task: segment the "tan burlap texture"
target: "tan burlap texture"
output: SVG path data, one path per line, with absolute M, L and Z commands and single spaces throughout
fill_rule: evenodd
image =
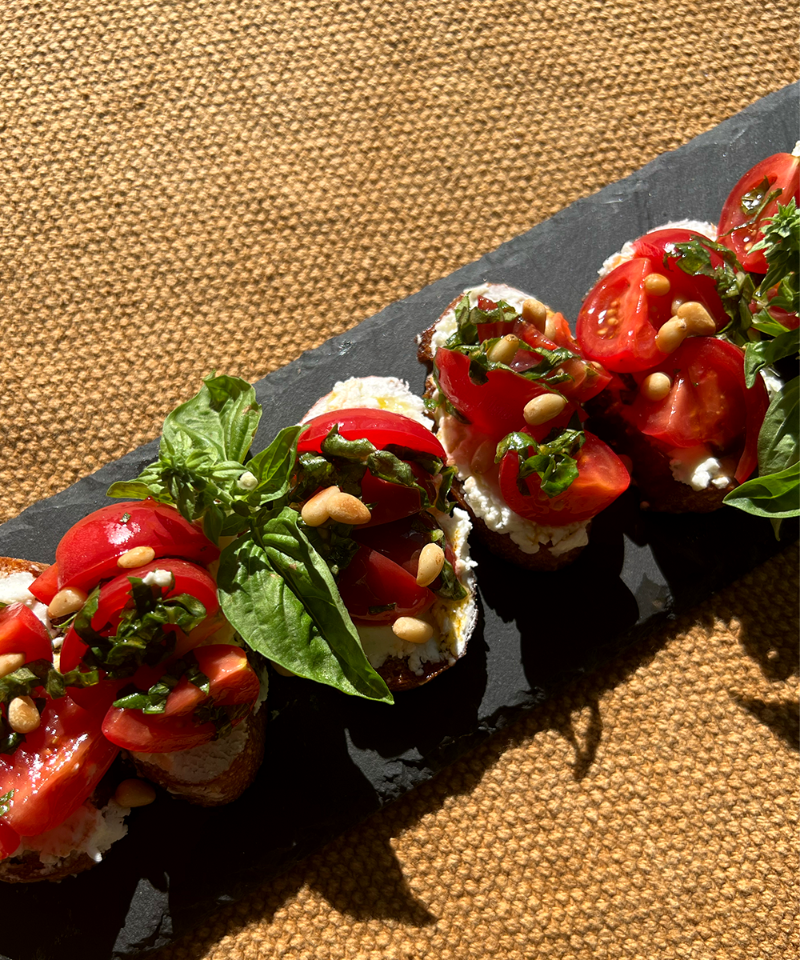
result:
M 797 78 L 797 0 L 766 3 L 607 0 L 518 2 L 420 0 L 115 2 L 98 0 L 6 0 L 0 25 L 0 209 L 2 350 L 0 354 L 1 520 L 158 434 L 162 417 L 213 369 L 253 380 L 415 290 Z M 797 561 L 792 549 L 624 658 L 499 736 L 423 787 L 159 955 L 160 959 L 498 957 L 773 959 L 796 956 Z

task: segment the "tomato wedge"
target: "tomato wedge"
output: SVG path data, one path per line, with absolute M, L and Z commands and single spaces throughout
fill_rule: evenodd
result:
M 426 587 L 420 587 L 413 576 L 398 563 L 365 545 L 362 545 L 338 580 L 339 592 L 353 620 L 376 623 L 389 623 L 401 616 L 414 616 L 431 606 L 436 596 Z
M 617 499 L 629 487 L 630 477 L 623 463 L 603 441 L 586 430 L 585 441 L 576 458 L 578 476 L 567 489 L 551 498 L 541 491 L 541 478 L 535 473 L 523 480 L 529 493 L 523 494 L 518 487 L 519 457 L 515 451 L 508 451 L 501 461 L 499 475 L 501 492 L 509 507 L 524 518 L 545 525 L 561 526 L 590 519 Z
M 258 696 L 260 688 L 259 678 L 251 666 L 244 650 L 238 646 L 227 644 L 215 644 L 197 648 L 194 654 L 200 669 L 209 679 L 209 695 L 205 694 L 184 676 L 168 695 L 164 716 L 181 716 L 191 714 L 201 704 L 210 698 L 218 705 L 229 705 L 253 702 Z
M 100 580 L 120 574 L 117 559 L 129 550 L 137 546 L 152 547 L 157 557 L 174 556 L 206 565 L 219 558 L 219 549 L 205 537 L 200 528 L 188 522 L 172 507 L 149 500 L 116 503 L 92 512 L 68 530 L 57 547 L 56 555 L 59 573 L 59 589 L 70 586 L 90 591 Z
M 110 707 L 103 722 L 103 733 L 110 743 L 115 744 L 115 749 L 120 748 L 138 752 L 153 753 L 176 752 L 193 748 L 212 741 L 216 734 L 216 726 L 210 722 L 199 724 L 195 723 L 192 716 L 179 716 L 147 715 L 138 710 Z
M 792 197 L 800 205 L 800 158 L 787 153 L 779 153 L 765 159 L 744 174 L 734 187 L 724 204 L 719 223 L 719 241 L 733 251 L 744 268 L 755 273 L 766 274 L 768 267 L 763 251 L 752 252 L 752 247 L 763 238 L 763 223 L 777 213 L 778 203 L 785 206 Z M 781 192 L 762 208 L 762 202 L 771 191 Z
M 26 736 L 23 742 L 12 755 L 0 757 L 0 776 L 4 791 L 14 790 L 11 808 L 4 819 L 8 826 L 21 836 L 30 836 L 47 831 L 59 825 L 89 797 L 117 754 L 119 749 L 107 740 L 101 733 L 102 712 L 88 710 L 74 702 L 69 696 L 54 700 L 48 700 L 43 709 L 39 728 Z
M 48 606 L 58 591 L 58 568 L 57 564 L 52 564 L 38 576 L 28 588 L 30 593 L 38 600 Z
M 623 416 L 640 431 L 659 443 L 666 450 L 706 445 L 713 455 L 737 455 L 739 460 L 734 479 L 741 484 L 757 467 L 757 445 L 758 435 L 769 401 L 762 377 L 757 377 L 753 387 L 747 390 L 744 379 L 744 355 L 739 347 L 714 337 L 689 338 L 656 369 L 668 375 L 673 381 L 671 392 L 661 401 L 651 401 L 639 394 L 630 406 L 621 408 Z
M 21 603 L 13 603 L 0 610 L 0 655 L 15 653 L 25 653 L 26 662 L 42 659 L 53 660 L 52 641 L 43 624 L 36 616 L 29 607 Z
M 422 507 L 420 493 L 415 489 L 386 481 L 376 477 L 367 471 L 361 481 L 361 499 L 371 506 L 371 520 L 363 527 L 371 527 L 385 524 L 418 513 Z M 415 461 L 406 461 L 414 475 L 418 484 L 426 490 L 429 499 L 432 503 L 436 497 L 436 487 L 432 477 Z
M 493 370 L 488 372 L 486 383 L 476 384 L 470 379 L 469 372 L 470 362 L 468 357 L 456 351 L 441 348 L 436 352 L 435 363 L 440 387 L 451 404 L 478 430 L 497 442 L 510 433 L 522 428 L 524 424 L 523 409 L 530 400 L 549 391 L 534 381 L 528 380 L 509 370 Z M 537 429 L 537 439 L 542 439 L 556 426 L 566 425 L 575 409 L 568 403 L 563 414 Z
M 130 580 L 131 576 L 141 579 L 157 571 L 166 571 L 173 574 L 175 582 L 173 588 L 165 594 L 167 598 L 186 593 L 194 597 L 204 605 L 208 617 L 213 617 L 219 609 L 216 582 L 204 568 L 188 561 L 174 558 L 165 558 L 150 563 L 120 575 L 102 586 L 99 594 L 97 611 L 92 619 L 92 628 L 100 631 L 110 624 L 114 629 L 119 622 L 120 615 L 130 600 L 132 587 Z
M 367 408 L 350 408 L 321 415 L 309 421 L 298 441 L 298 455 L 308 452 L 320 452 L 322 443 L 334 426 L 338 425 L 340 435 L 349 440 L 365 438 L 378 448 L 383 449 L 391 445 L 408 448 L 417 452 L 446 460 L 446 454 L 436 437 L 423 425 L 405 416 L 386 410 Z

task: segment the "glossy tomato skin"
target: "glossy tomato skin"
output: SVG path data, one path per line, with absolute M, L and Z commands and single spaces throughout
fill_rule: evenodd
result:
M 590 519 L 608 506 L 627 489 L 630 483 L 630 475 L 622 462 L 603 441 L 586 430 L 586 439 L 577 456 L 578 476 L 567 489 L 551 498 L 541 491 L 541 480 L 536 473 L 524 479 L 529 494 L 522 494 L 517 485 L 519 470 L 519 458 L 517 452 L 509 451 L 503 458 L 500 465 L 499 479 L 502 495 L 509 507 L 524 518 L 544 525 L 561 526 Z
M 4 819 L 8 826 L 21 836 L 32 836 L 54 828 L 64 821 L 89 797 L 117 754 L 119 749 L 107 740 L 101 733 L 102 712 L 86 710 L 67 696 L 56 700 L 48 700 L 42 712 L 40 728 L 26 735 L 23 742 L 12 755 L 0 758 L 0 773 L 5 790 L 14 789 L 12 806 Z
M 0 656 L 12 653 L 25 653 L 26 662 L 42 659 L 53 660 L 52 641 L 43 624 L 25 603 L 13 603 L 0 610 Z
M 130 577 L 141 579 L 156 571 L 166 571 L 173 574 L 175 582 L 173 588 L 165 593 L 165 599 L 182 594 L 189 594 L 201 602 L 205 608 L 207 617 L 213 617 L 219 608 L 216 583 L 205 568 L 185 560 L 173 558 L 163 558 L 117 576 L 102 586 L 99 594 L 97 611 L 92 619 L 92 627 L 99 632 L 109 625 L 116 627 L 122 612 L 130 600 L 132 588 Z
M 168 696 L 164 716 L 188 715 L 210 697 L 218 705 L 231 705 L 254 702 L 259 695 L 260 683 L 257 675 L 251 666 L 243 649 L 232 644 L 213 644 L 196 649 L 194 654 L 200 669 L 209 680 L 209 696 L 205 695 L 200 689 L 183 676 Z
M 374 527 L 416 514 L 422 509 L 420 494 L 415 489 L 386 481 L 376 477 L 367 471 L 361 481 L 361 499 L 371 507 L 371 520 L 363 527 Z M 436 486 L 432 476 L 414 461 L 405 461 L 414 474 L 417 483 L 426 490 L 430 503 L 436 500 Z
M 476 384 L 470 379 L 469 372 L 470 362 L 468 357 L 456 351 L 440 348 L 436 354 L 435 363 L 440 388 L 454 408 L 471 423 L 473 427 L 497 443 L 508 434 L 522 428 L 524 424 L 523 410 L 526 404 L 533 398 L 550 392 L 536 382 L 528 380 L 509 370 L 493 370 L 488 372 L 486 383 Z M 557 419 L 541 427 L 538 431 L 542 439 L 554 426 L 567 424 L 574 410 L 574 406 L 568 404 L 563 414 Z
M 121 573 L 116 560 L 133 547 L 152 547 L 157 558 L 171 556 L 178 557 L 205 565 L 219 558 L 219 549 L 207 539 L 200 528 L 186 521 L 175 508 L 149 500 L 116 503 L 92 512 L 68 530 L 57 547 L 56 556 L 59 573 L 59 589 L 70 586 L 90 591 L 101 580 Z
M 401 616 L 415 616 L 431 606 L 436 596 L 426 587 L 420 587 L 413 576 L 402 566 L 370 547 L 362 545 L 340 577 L 337 584 L 342 599 L 354 621 L 374 623 L 390 623 Z M 390 609 L 375 609 L 386 606 Z
M 367 408 L 349 408 L 321 415 L 309 421 L 298 441 L 298 455 L 310 452 L 321 452 L 321 445 L 334 426 L 338 426 L 340 435 L 349 440 L 367 438 L 376 448 L 383 449 L 391 445 L 408 448 L 420 453 L 446 460 L 446 454 L 436 437 L 423 425 L 405 416 L 386 410 Z
M 623 417 L 639 431 L 653 440 L 665 451 L 704 445 L 708 447 L 710 455 L 734 455 L 739 459 L 734 478 L 741 484 L 757 467 L 757 438 L 769 401 L 762 377 L 757 377 L 753 388 L 746 389 L 744 377 L 744 355 L 740 348 L 726 341 L 708 337 L 686 339 L 678 349 L 655 369 L 670 376 L 673 382 L 670 393 L 661 401 L 648 400 L 639 393 L 630 405 L 622 408 Z
M 777 213 L 778 203 L 785 206 L 792 197 L 800 205 L 800 159 L 787 153 L 780 153 L 767 158 L 745 173 L 734 187 L 724 204 L 719 223 L 719 241 L 733 251 L 744 268 L 754 273 L 765 274 L 768 268 L 763 251 L 751 252 L 753 246 L 763 238 L 763 223 Z M 781 189 L 780 195 L 769 203 L 755 222 L 751 222 L 752 214 L 742 209 L 742 200 L 745 195 L 760 188 L 766 179 L 770 191 Z
M 191 715 L 166 717 L 158 715 L 147 715 L 138 710 L 110 707 L 103 722 L 103 732 L 108 741 L 118 748 L 147 753 L 163 753 L 183 751 L 212 741 L 216 733 L 214 723 L 195 724 Z
M 38 576 L 28 588 L 31 594 L 38 600 L 48 606 L 58 591 L 58 568 L 57 564 L 52 564 L 42 573 Z

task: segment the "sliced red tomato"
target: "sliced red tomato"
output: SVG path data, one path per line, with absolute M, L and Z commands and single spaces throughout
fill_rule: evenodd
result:
M 617 372 L 634 372 L 650 369 L 668 356 L 657 347 L 655 338 L 658 330 L 671 317 L 673 300 L 704 302 L 705 296 L 694 278 L 675 268 L 669 276 L 671 287 L 666 294 L 657 295 L 646 290 L 645 281 L 649 275 L 659 273 L 665 275 L 663 266 L 650 258 L 640 257 L 622 263 L 598 282 L 589 294 L 581 307 L 576 326 L 578 341 L 585 355 L 604 364 L 608 369 Z M 719 327 L 727 320 L 715 316 Z
M 688 339 L 656 369 L 668 375 L 673 381 L 671 392 L 661 401 L 652 401 L 639 394 L 630 406 L 622 408 L 623 416 L 640 431 L 658 442 L 665 450 L 706 445 L 712 455 L 735 455 L 739 457 L 735 478 L 740 483 L 753 472 L 757 464 L 757 438 L 769 401 L 763 381 L 759 376 L 751 390 L 746 388 L 744 378 L 744 355 L 740 348 L 724 340 L 703 337 Z
M 724 204 L 719 225 L 719 241 L 734 251 L 744 269 L 765 275 L 768 268 L 763 251 L 752 252 L 752 248 L 763 238 L 763 223 L 777 213 L 778 204 L 787 205 L 792 197 L 800 205 L 800 158 L 787 153 L 779 153 L 765 159 L 744 174 L 734 187 Z M 773 199 L 759 212 L 761 201 L 769 192 L 780 190 L 779 195 Z
M 408 572 L 412 577 L 416 578 L 419 564 L 419 556 L 425 545 L 431 541 L 430 531 L 440 528 L 430 513 L 421 513 L 417 519 L 405 518 L 378 528 L 361 528 L 354 532 L 354 539 L 387 557 Z M 443 539 L 438 541 L 445 551 L 445 555 L 451 564 L 455 565 L 455 557 L 449 544 Z M 440 582 L 438 578 L 428 586 L 435 592 Z
M 188 594 L 194 597 L 204 605 L 208 617 L 213 617 L 219 609 L 216 582 L 204 568 L 188 561 L 174 558 L 163 558 L 116 577 L 101 587 L 97 610 L 92 619 L 92 627 L 100 632 L 109 625 L 116 629 L 122 611 L 130 602 L 132 586 L 130 580 L 131 576 L 141 579 L 156 571 L 166 571 L 173 574 L 175 582 L 173 588 L 165 594 L 167 598 L 182 594 Z
M 216 734 L 216 726 L 210 722 L 199 724 L 195 723 L 192 716 L 178 716 L 148 715 L 139 710 L 110 707 L 103 722 L 103 732 L 108 741 L 120 748 L 138 752 L 155 753 L 177 752 L 195 747 L 212 741 Z
M 7 824 L 0 819 L 0 860 L 4 859 L 13 855 L 19 846 L 21 837 Z
M 417 452 L 446 460 L 446 454 L 436 437 L 423 425 L 405 416 L 386 410 L 366 408 L 351 408 L 320 415 L 310 421 L 298 441 L 298 454 L 321 451 L 321 445 L 333 427 L 337 425 L 341 436 L 349 440 L 366 438 L 379 450 L 391 445 L 408 448 Z
M 197 648 L 195 654 L 199 668 L 209 680 L 209 695 L 205 694 L 184 676 L 168 695 L 164 716 L 183 716 L 191 714 L 201 704 L 210 698 L 218 705 L 229 705 L 253 702 L 259 696 L 260 682 L 257 675 L 249 663 L 245 651 L 237 646 L 226 644 L 215 644 Z
M 121 573 L 116 559 L 134 547 L 152 547 L 157 558 L 170 556 L 178 557 L 206 565 L 219 558 L 219 549 L 207 539 L 200 528 L 188 522 L 172 507 L 149 500 L 116 503 L 92 512 L 68 530 L 59 544 L 56 552 L 59 574 L 59 590 L 70 585 L 89 591 L 101 580 Z
M 13 603 L 0 610 L 0 655 L 15 653 L 25 653 L 26 662 L 42 659 L 53 660 L 52 641 L 43 624 L 25 603 Z
M 713 278 L 705 275 L 689 276 L 678 266 L 676 244 L 685 243 L 697 238 L 710 239 L 701 233 L 683 228 L 667 228 L 650 232 L 632 243 L 635 256 L 652 260 L 657 270 L 669 279 L 671 287 L 668 295 L 674 299 L 699 301 L 714 319 L 718 331 L 727 325 L 730 319 L 725 311 Z M 722 257 L 712 250 L 708 250 L 712 267 L 719 267 L 725 265 Z
M 509 370 L 493 370 L 488 372 L 486 383 L 476 384 L 470 379 L 469 372 L 470 362 L 468 356 L 442 347 L 436 354 L 435 361 L 440 387 L 449 401 L 477 430 L 498 442 L 509 433 L 521 429 L 525 424 L 523 413 L 525 405 L 534 397 L 550 392 L 536 382 L 528 380 Z M 542 439 L 553 427 L 566 425 L 575 409 L 569 403 L 562 414 L 537 429 L 538 439 Z
M 4 791 L 14 790 L 11 808 L 5 817 L 6 824 L 20 836 L 30 836 L 47 831 L 59 825 L 89 797 L 117 754 L 119 749 L 107 740 L 101 733 L 102 712 L 86 710 L 69 697 L 46 701 L 39 728 L 26 736 L 23 742 L 12 755 L 2 757 L 0 772 Z
M 377 478 L 367 471 L 361 482 L 361 497 L 364 502 L 371 505 L 371 519 L 364 527 L 371 527 L 381 525 L 418 513 L 422 507 L 420 493 L 414 489 Z M 432 476 L 417 463 L 412 461 L 406 462 L 414 474 L 417 483 L 426 490 L 429 500 L 433 502 L 436 496 L 436 487 Z
M 343 601 L 354 620 L 377 623 L 389 623 L 401 616 L 414 616 L 431 606 L 436 597 L 428 588 L 417 585 L 415 578 L 399 564 L 367 546 L 361 546 L 339 578 L 337 585 Z
M 508 506 L 521 516 L 540 524 L 558 526 L 590 519 L 608 506 L 628 488 L 631 479 L 623 463 L 603 441 L 587 431 L 585 441 L 576 458 L 578 476 L 567 489 L 551 498 L 541 490 L 541 479 L 536 473 L 523 480 L 529 493 L 523 494 L 518 487 L 519 457 L 515 451 L 509 451 L 501 460 L 499 476 L 501 492 Z
M 38 576 L 28 588 L 31 594 L 38 600 L 48 606 L 58 591 L 58 564 L 52 564 Z

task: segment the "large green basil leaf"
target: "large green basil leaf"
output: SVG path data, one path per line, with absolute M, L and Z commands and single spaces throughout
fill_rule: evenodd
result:
M 779 333 L 774 339 L 747 343 L 745 350 L 745 364 L 744 369 L 746 386 L 750 388 L 754 385 L 757 375 L 763 368 L 773 365 L 780 359 L 796 354 L 800 348 L 800 328 Z
M 297 457 L 297 440 L 303 428 L 298 426 L 283 428 L 268 447 L 253 457 L 247 464 L 247 470 L 256 477 L 258 484 L 252 494 L 260 502 L 272 502 L 285 496 L 289 490 Z
M 748 480 L 726 495 L 724 502 L 748 513 L 773 519 L 781 519 L 800 515 L 800 463 L 795 463 L 782 471 Z
M 243 536 L 223 550 L 218 577 L 219 596 L 223 612 L 247 644 L 254 650 L 298 675 L 329 685 L 346 693 L 389 703 L 394 701 L 385 684 L 366 659 L 355 628 L 343 604 L 330 571 L 299 528 L 299 518 L 295 511 L 285 508 L 278 516 L 263 523 L 256 536 Z
M 758 454 L 759 472 L 762 477 L 779 472 L 797 462 L 800 457 L 800 439 L 798 435 L 800 428 L 800 378 L 796 377 L 785 384 L 770 404 L 760 431 L 758 441 Z
M 254 388 L 245 381 L 234 377 L 220 376 L 206 378 L 200 391 L 195 397 L 173 410 L 166 418 L 162 433 L 162 445 L 167 452 L 187 454 L 191 448 L 207 450 L 213 446 L 219 460 L 243 461 L 250 447 L 261 417 L 261 408 L 256 400 Z

